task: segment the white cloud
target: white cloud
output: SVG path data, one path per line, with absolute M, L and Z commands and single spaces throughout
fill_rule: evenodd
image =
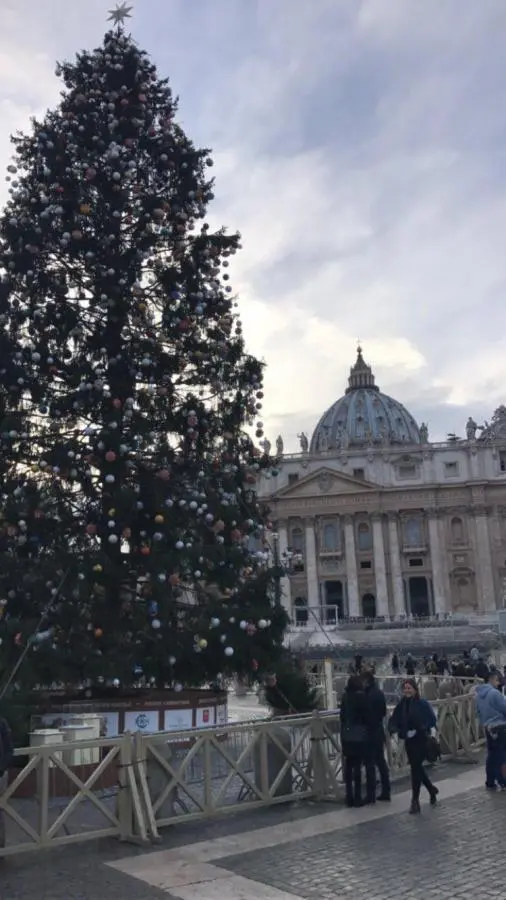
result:
M 262 0 L 238 5 L 236 0 L 174 1 L 169 14 L 167 0 L 146 0 L 134 10 L 133 35 L 152 52 L 161 74 L 169 73 L 176 93 L 181 89 L 181 119 L 194 140 L 214 146 L 217 182 L 212 221 L 242 231 L 244 247 L 232 266 L 249 348 L 267 361 L 265 418 L 270 438 L 283 431 L 287 448 L 296 447 L 296 433 L 311 426 L 344 389 L 359 337 L 380 385 L 429 422 L 435 438 L 457 429 L 468 407 L 478 419 L 489 414 L 502 399 L 506 375 L 506 263 L 502 246 L 506 225 L 506 183 L 503 172 L 505 122 L 502 95 L 506 41 L 505 0 L 407 2 L 403 0 Z M 53 75 L 54 61 L 98 42 L 110 1 L 94 0 L 85 6 L 54 0 L 41 8 L 29 0 L 3 2 L 0 41 L 1 115 L 0 168 L 10 153 L 5 133 L 27 124 L 29 116 L 56 102 L 58 85 Z

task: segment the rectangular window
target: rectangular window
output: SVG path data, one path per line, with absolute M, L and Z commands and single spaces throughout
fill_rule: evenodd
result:
M 299 479 L 299 475 L 296 473 L 289 473 L 288 476 L 288 482 L 289 486 L 295 484 Z
M 445 477 L 453 477 L 458 476 L 459 472 L 458 462 L 451 461 L 453 462 L 445 462 L 444 467 Z
M 415 478 L 417 475 L 417 468 L 415 464 L 402 464 L 398 466 L 398 478 Z
M 423 566 L 423 560 L 420 558 L 413 558 L 409 559 L 409 566 L 412 567 L 419 567 Z
M 360 569 L 365 570 L 370 570 L 372 567 L 372 561 L 370 560 L 364 560 L 360 561 Z
M 322 551 L 325 553 L 329 553 L 336 552 L 338 548 L 338 535 L 337 524 L 334 522 L 326 522 L 323 526 L 321 537 L 322 537 Z
M 502 472 L 506 472 L 506 451 L 500 451 L 499 455 L 500 471 Z
M 354 468 L 353 471 L 353 477 L 364 480 L 365 476 L 365 472 L 363 468 Z

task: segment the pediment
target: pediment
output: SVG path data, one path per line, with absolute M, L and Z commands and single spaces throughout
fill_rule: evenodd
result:
M 280 490 L 275 497 L 279 499 L 302 498 L 307 497 L 363 493 L 368 493 L 378 489 L 378 486 L 370 482 L 340 472 L 338 473 L 328 468 L 324 467 L 308 475 L 304 478 Z

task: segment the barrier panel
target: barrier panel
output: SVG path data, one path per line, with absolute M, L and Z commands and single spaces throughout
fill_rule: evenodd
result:
M 306 799 L 335 800 L 342 796 L 342 768 L 339 717 L 336 711 L 177 732 L 127 734 L 114 738 L 16 749 L 15 758 L 26 762 L 11 779 L 6 791 L 0 795 L 0 810 L 7 823 L 7 844 L 0 857 L 104 837 L 135 841 L 155 840 L 164 826 Z M 473 694 L 434 702 L 444 758 L 470 760 L 483 738 L 476 717 Z M 406 773 L 406 761 L 402 742 L 386 735 L 386 750 L 393 779 Z
M 11 770 L 8 787 L 0 796 L 0 816 L 4 816 L 7 838 L 6 847 L 0 850 L 0 857 L 40 849 L 46 849 L 103 837 L 114 837 L 127 840 L 137 836 L 146 839 L 145 815 L 141 807 L 132 755 L 133 747 L 131 734 L 112 739 L 95 739 L 55 745 L 26 747 L 15 750 L 15 761 L 26 760 L 22 768 Z M 80 763 L 87 751 L 94 751 L 87 756 L 98 761 L 88 763 Z

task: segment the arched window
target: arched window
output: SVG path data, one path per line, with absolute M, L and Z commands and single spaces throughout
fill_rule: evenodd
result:
M 373 542 L 372 539 L 372 533 L 370 527 L 367 523 L 360 523 L 358 527 L 358 549 L 361 551 L 368 551 L 372 549 Z
M 322 546 L 323 552 L 335 552 L 338 548 L 338 542 L 337 527 L 334 522 L 324 523 L 322 539 Z
M 451 533 L 452 543 L 457 544 L 464 543 L 464 524 L 462 519 L 458 517 L 454 517 L 451 521 Z
M 294 552 L 299 553 L 303 553 L 304 549 L 304 536 L 302 528 L 298 527 L 294 527 L 291 531 L 291 548 Z
M 422 523 L 420 518 L 410 517 L 412 518 L 407 519 L 404 526 L 404 534 L 406 546 L 413 547 L 420 547 L 422 544 Z

